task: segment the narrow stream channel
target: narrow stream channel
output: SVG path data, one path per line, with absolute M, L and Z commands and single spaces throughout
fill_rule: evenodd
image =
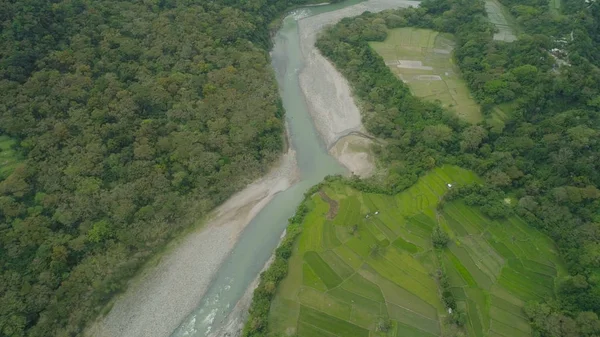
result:
M 242 233 L 240 239 L 232 252 L 221 267 L 199 306 L 184 321 L 171 337 L 195 336 L 194 337 L 206 336 L 222 325 L 224 320 L 266 263 L 277 245 L 290 217 L 294 214 L 295 209 L 302 199 L 305 191 L 322 180 L 326 175 L 343 174 L 347 171 L 328 153 L 315 128 L 307 108 L 306 101 L 299 85 L 298 74 L 303 64 L 303 57 L 300 48 L 297 21 L 301 18 L 343 8 L 361 2 L 360 0 L 352 0 L 339 4 L 299 8 L 286 17 L 281 28 L 275 37 L 273 50 L 271 55 L 283 104 L 286 110 L 286 120 L 288 124 L 292 146 L 296 151 L 301 180 L 289 189 L 276 195 L 273 199 L 251 222 Z

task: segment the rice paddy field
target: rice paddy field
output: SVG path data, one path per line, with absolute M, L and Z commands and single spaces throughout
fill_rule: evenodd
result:
M 20 161 L 18 153 L 14 150 L 14 146 L 16 143 L 16 141 L 6 136 L 0 136 L 0 180 L 4 179 L 11 174 Z
M 560 13 L 561 9 L 561 0 L 550 0 L 549 4 L 550 8 L 551 11 L 556 14 Z
M 512 119 L 517 108 L 517 101 L 510 101 L 512 102 L 503 103 L 495 106 L 492 112 L 488 115 L 486 115 L 486 124 L 490 126 L 490 130 L 494 133 L 501 133 L 507 123 Z
M 497 0 L 485 0 L 485 6 L 490 22 L 494 24 L 498 30 L 498 32 L 494 34 L 494 40 L 509 42 L 513 42 L 517 39 L 516 34 L 516 21 L 505 7 Z M 551 4 L 558 3 L 558 5 L 560 0 L 552 0 Z
M 382 42 L 370 42 L 370 46 L 383 58 L 390 69 L 404 82 L 408 85 L 414 95 L 432 101 L 438 101 L 444 106 L 456 112 L 459 117 L 473 123 L 477 123 L 482 120 L 481 109 L 471 96 L 467 86 L 460 76 L 459 68 L 452 60 L 453 40 L 452 35 L 440 33 L 429 29 L 405 28 L 389 29 L 387 39 Z
M 472 172 L 453 166 L 444 166 L 431 171 L 410 188 L 395 196 L 359 192 L 339 182 L 330 183 L 313 196 L 309 203 L 310 211 L 304 220 L 302 233 L 297 241 L 289 261 L 289 273 L 279 286 L 271 307 L 269 322 L 269 336 L 332 337 L 367 337 L 371 336 L 428 337 L 445 335 L 443 321 L 447 313 L 441 301 L 435 274 L 438 269 L 445 270 L 458 305 L 468 316 L 466 331 L 469 336 L 519 337 L 532 335 L 523 311 L 525 301 L 553 297 L 555 278 L 565 273 L 553 242 L 516 217 L 494 222 L 476 209 L 459 201 L 447 202 L 441 210 L 436 210 L 441 196 L 450 188 L 480 181 Z M 449 235 L 452 241 L 445 250 L 437 251 L 432 248 L 431 232 L 439 224 Z M 377 325 L 382 319 L 391 321 L 388 331 L 377 331 Z

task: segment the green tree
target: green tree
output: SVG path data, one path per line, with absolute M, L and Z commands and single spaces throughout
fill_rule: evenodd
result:
M 452 130 L 449 126 L 442 124 L 434 125 L 427 126 L 423 129 L 422 136 L 423 140 L 429 145 L 443 144 L 451 140 L 452 136 Z
M 432 242 L 435 248 L 442 249 L 446 247 L 447 247 L 448 243 L 449 243 L 450 239 L 447 233 L 443 230 L 442 230 L 440 226 L 436 226 L 432 232 Z
M 481 144 L 483 140 L 487 138 L 487 131 L 482 127 L 477 125 L 475 126 L 471 126 L 467 128 L 462 132 L 460 146 L 462 151 L 469 152 L 476 150 Z

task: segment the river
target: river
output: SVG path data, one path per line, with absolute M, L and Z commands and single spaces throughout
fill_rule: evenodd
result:
M 307 189 L 318 183 L 327 175 L 344 174 L 349 171 L 328 153 L 327 148 L 353 130 L 362 130 L 359 111 L 354 102 L 348 82 L 314 48 L 313 43 L 321 29 L 346 17 L 356 16 L 366 11 L 376 12 L 391 8 L 418 6 L 419 1 L 401 0 L 350 0 L 337 4 L 306 7 L 292 11 L 284 20 L 275 38 L 271 57 L 286 115 L 286 120 L 291 147 L 295 150 L 300 180 L 288 189 L 277 194 L 266 207 L 262 209 L 243 231 L 235 247 L 217 272 L 199 305 L 174 332 L 171 337 L 203 336 L 218 337 L 235 335 L 240 325 L 240 313 L 245 311 L 251 287 L 275 249 L 287 224 L 287 219 L 291 217 Z M 354 157 L 359 163 L 343 162 L 355 172 L 365 172 L 362 168 L 369 167 L 370 163 L 364 163 L 368 157 L 359 155 Z M 317 132 L 313 119 L 317 121 L 321 134 Z M 321 137 L 327 140 L 327 146 Z
M 233 251 L 222 265 L 198 308 L 189 315 L 171 337 L 195 336 L 207 336 L 221 326 L 224 320 L 269 259 L 278 243 L 287 223 L 287 219 L 293 215 L 297 206 L 301 201 L 305 190 L 320 182 L 326 175 L 343 174 L 347 171 L 330 155 L 318 134 L 308 111 L 307 104 L 299 84 L 298 74 L 303 64 L 298 31 L 298 19 L 316 14 L 339 9 L 361 1 L 354 0 L 338 4 L 307 7 L 295 10 L 283 20 L 282 26 L 274 39 L 274 47 L 271 54 L 272 64 L 275 71 L 283 104 L 286 111 L 286 118 L 291 146 L 295 148 L 300 177 L 300 181 L 285 191 L 279 193 L 273 199 L 251 222 L 245 229 Z

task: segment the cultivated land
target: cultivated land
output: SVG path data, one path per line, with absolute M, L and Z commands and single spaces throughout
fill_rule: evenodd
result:
M 16 143 L 16 141 L 7 136 L 0 136 L 0 180 L 1 180 L 9 176 L 18 164 L 20 161 L 18 154 L 13 148 Z
M 451 289 L 461 309 L 469 316 L 466 327 L 469 337 L 496 336 L 515 337 L 532 335 L 523 313 L 525 301 L 553 297 L 555 278 L 565 273 L 551 239 L 528 227 L 518 216 L 495 222 L 461 201 L 448 202 L 440 212 L 436 210 L 440 197 L 447 191 L 449 182 L 453 187 L 480 181 L 472 172 L 452 166 L 445 166 L 431 171 L 410 188 L 395 196 L 359 192 L 339 182 L 329 184 L 311 198 L 309 212 L 303 224 L 303 231 L 297 242 L 289 262 L 289 274 L 282 282 L 272 303 L 269 321 L 272 337 L 280 333 L 302 337 L 333 336 L 346 337 L 379 336 L 422 337 L 441 336 L 444 330 L 442 323 L 447 313 L 440 299 L 438 284 L 434 275 L 438 269 L 444 269 L 450 280 Z M 452 238 L 448 248 L 437 252 L 431 247 L 431 232 L 438 223 Z M 376 326 L 381 318 L 391 319 L 392 328 L 386 333 L 376 331 Z
M 482 120 L 481 109 L 471 96 L 466 83 L 461 79 L 458 66 L 453 63 L 452 57 L 453 43 L 452 36 L 448 34 L 443 34 L 427 29 L 406 28 L 390 29 L 386 40 L 382 42 L 370 42 L 370 46 L 382 57 L 393 72 L 404 82 L 408 85 L 414 95 L 432 101 L 439 100 L 443 106 L 455 111 L 458 116 L 472 123 L 476 123 Z
M 509 42 L 513 42 L 517 39 L 515 30 L 516 26 L 515 20 L 508 11 L 501 3 L 496 0 L 485 0 L 485 6 L 490 22 L 494 24 L 499 31 L 493 35 L 494 40 Z M 560 0 L 556 0 L 552 4 L 556 3 L 560 4 Z

